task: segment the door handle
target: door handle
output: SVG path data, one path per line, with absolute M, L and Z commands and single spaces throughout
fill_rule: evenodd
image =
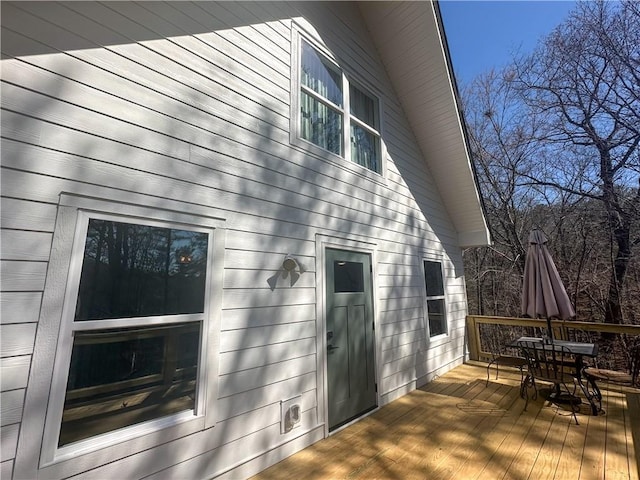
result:
M 339 347 L 332 345 L 328 345 L 327 347 L 327 351 L 331 351 L 339 348 Z

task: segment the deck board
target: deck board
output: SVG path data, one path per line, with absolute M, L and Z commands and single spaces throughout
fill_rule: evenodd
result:
M 547 480 L 589 479 L 621 479 L 638 480 L 637 453 L 636 443 L 640 441 L 640 392 L 636 389 L 602 384 L 604 414 L 596 417 L 589 415 L 588 405 L 583 404 L 578 415 L 579 425 L 575 425 L 570 410 L 550 403 L 541 394 L 536 400 L 530 399 L 527 411 L 523 411 L 524 401 L 519 395 L 520 377 L 518 371 L 501 371 L 498 379 L 493 375 L 486 387 L 486 369 L 482 363 L 472 362 L 457 368 L 415 391 L 395 401 L 356 423 L 288 458 L 255 476 L 253 480 L 318 479 L 454 479 L 516 479 Z
M 635 472 L 634 480 L 637 480 L 640 476 L 640 393 L 635 392 L 633 393 L 628 393 L 626 397 L 628 408 L 628 413 L 625 417 L 625 427 L 627 432 L 627 436 L 631 436 L 633 439 L 633 444 L 628 448 L 629 468 L 632 472 L 634 466 L 636 467 Z

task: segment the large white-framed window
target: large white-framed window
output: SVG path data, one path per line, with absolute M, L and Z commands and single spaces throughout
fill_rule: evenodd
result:
M 432 338 L 446 335 L 448 332 L 448 326 L 446 310 L 446 305 L 443 270 L 443 265 L 441 261 L 437 260 L 430 260 L 424 259 L 423 264 L 426 291 L 425 300 L 425 308 L 428 321 L 428 325 L 429 337 Z
M 381 110 L 379 97 L 353 79 L 347 76 L 341 67 L 300 34 L 297 78 L 298 106 L 296 130 L 299 138 L 335 155 L 348 160 L 378 174 L 383 174 L 383 144 L 381 134 Z
M 109 461 L 215 425 L 215 403 L 217 396 L 219 316 L 224 245 L 224 220 L 208 217 L 65 195 L 62 217 L 56 231 L 61 254 L 68 251 L 68 259 L 55 259 L 60 268 L 68 266 L 64 298 L 59 319 L 59 332 L 56 350 L 48 353 L 54 358 L 43 439 L 40 467 L 71 462 L 79 456 L 95 453 L 104 461 Z M 70 246 L 61 244 L 64 237 L 73 239 Z M 76 470 L 69 464 L 69 472 Z

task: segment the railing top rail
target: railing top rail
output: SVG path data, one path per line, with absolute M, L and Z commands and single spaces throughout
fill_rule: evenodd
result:
M 553 319 L 551 321 L 553 327 L 570 328 L 591 331 L 613 333 L 636 335 L 640 335 L 640 325 L 622 325 L 618 324 L 589 322 Z M 473 315 L 468 315 L 468 319 L 472 319 L 475 323 L 498 324 L 504 325 L 523 326 L 541 326 L 543 321 L 546 325 L 546 319 L 521 318 L 515 317 L 500 317 Z

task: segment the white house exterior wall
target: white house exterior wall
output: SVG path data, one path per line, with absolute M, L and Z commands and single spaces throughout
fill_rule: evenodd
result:
M 364 242 L 375 250 L 375 303 L 379 405 L 387 403 L 463 361 L 466 302 L 459 239 L 357 6 L 340 2 L 291 4 L 224 2 L 188 3 L 2 2 L 2 298 L 1 476 L 57 478 L 79 475 L 94 478 L 203 478 L 248 476 L 325 436 L 321 354 L 319 350 L 317 305 L 316 236 Z M 27 423 L 43 424 L 45 414 L 33 400 L 48 384 L 34 381 L 32 359 L 49 339 L 37 333 L 42 301 L 48 269 L 55 253 L 51 248 L 61 193 L 224 219 L 226 232 L 224 271 L 216 426 L 109 463 L 101 462 L 99 453 L 78 459 L 76 466 L 54 464 L 39 472 L 31 462 L 38 454 L 30 450 L 38 434 Z M 290 142 L 291 66 L 293 29 L 312 32 L 335 56 L 346 72 L 381 97 L 384 142 L 388 153 L 383 177 L 342 160 L 316 155 Z M 444 265 L 449 336 L 430 343 L 425 326 L 422 258 L 439 258 Z M 302 394 L 302 426 L 283 436 L 280 432 L 280 400 Z M 266 281 L 278 272 L 285 254 L 293 254 L 306 269 L 294 286 L 281 279 L 274 290 Z

